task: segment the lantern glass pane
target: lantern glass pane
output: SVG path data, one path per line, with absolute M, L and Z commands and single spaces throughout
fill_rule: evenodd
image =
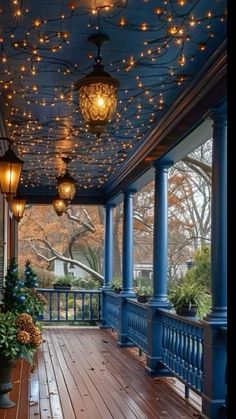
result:
M 62 213 L 65 212 L 67 207 L 65 203 L 62 199 L 57 199 L 53 200 L 53 206 L 54 210 L 58 213 Z
M 23 216 L 25 208 L 26 200 L 22 199 L 14 198 L 11 203 L 11 206 L 12 212 L 15 218 L 19 221 Z
M 64 199 L 69 201 L 73 199 L 76 191 L 76 188 L 74 183 L 67 181 L 63 181 L 58 184 L 58 192 L 61 199 Z
M 5 162 L 1 162 L 0 167 L 0 178 L 1 190 L 3 194 L 15 194 L 17 190 L 18 184 L 20 179 L 22 164 L 16 163 Z
M 80 105 L 80 109 L 84 118 L 87 123 L 107 123 L 111 121 L 113 115 L 116 110 L 117 104 L 117 87 L 112 84 L 99 82 L 95 83 L 87 84 L 80 87 L 79 94 Z

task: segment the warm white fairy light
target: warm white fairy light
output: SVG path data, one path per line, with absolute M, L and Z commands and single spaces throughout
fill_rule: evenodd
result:
M 77 0 L 69 0 L 68 9 L 57 15 L 58 28 L 52 38 L 49 29 L 51 15 L 47 20 L 36 15 L 20 40 L 17 30 L 7 35 L 0 34 L 0 61 L 4 64 L 0 79 L 0 88 L 4 93 L 8 115 L 7 124 L 11 135 L 16 138 L 22 155 L 29 156 L 31 160 L 30 171 L 25 172 L 23 178 L 29 188 L 39 184 L 42 175 L 49 180 L 49 186 L 53 188 L 55 184 L 55 170 L 53 163 L 55 158 L 54 143 L 65 135 L 67 141 L 71 138 L 81 138 L 70 150 L 71 155 L 81 155 L 84 167 L 88 168 L 86 179 L 86 188 L 91 188 L 95 185 L 101 187 L 106 181 L 108 174 L 114 172 L 120 163 L 129 156 L 129 152 L 118 160 L 117 154 L 121 147 L 120 138 L 132 139 L 133 144 L 128 145 L 125 150 L 131 150 L 167 107 L 169 98 L 157 94 L 167 88 L 166 80 L 174 87 L 181 87 L 188 79 L 188 65 L 196 59 L 197 54 L 204 56 L 214 36 L 214 10 L 207 10 L 200 16 L 192 10 L 185 18 L 185 22 L 176 19 L 168 1 L 163 1 L 160 7 L 152 8 L 152 19 L 136 22 L 134 18 L 128 22 L 125 8 L 120 18 L 114 17 L 114 24 L 121 35 L 131 28 L 139 33 L 143 48 L 137 46 L 135 54 L 122 53 L 120 62 L 106 62 L 113 72 L 122 75 L 123 88 L 118 101 L 118 108 L 111 131 L 104 135 L 104 141 L 101 143 L 89 135 L 75 106 L 75 99 L 68 87 L 77 68 L 77 64 L 69 66 L 54 66 L 53 71 L 59 76 L 65 78 L 65 88 L 55 85 L 51 90 L 45 89 L 40 80 L 44 63 L 48 66 L 47 55 L 57 59 L 62 50 L 67 51 L 67 44 L 72 35 L 68 29 L 69 14 L 79 10 Z M 143 78 L 145 66 L 152 68 L 162 68 L 163 57 L 173 45 L 176 50 L 176 58 L 163 73 L 167 73 L 169 78 L 150 80 Z M 113 7 L 107 6 L 102 9 L 96 8 L 90 10 L 90 21 L 85 26 L 95 28 L 99 26 L 97 22 L 98 16 L 111 16 Z M 27 12 L 18 0 L 13 0 L 13 12 L 20 30 Z M 166 22 L 165 32 L 166 38 L 157 45 L 149 43 L 161 22 Z M 7 36 L 20 59 L 16 67 L 13 63 L 11 51 L 5 47 Z M 180 13 L 186 13 L 189 0 L 176 0 L 175 8 Z M 206 34 L 200 41 L 194 43 L 194 31 L 201 25 Z M 81 188 L 85 187 L 83 171 L 74 171 Z M 67 120 L 72 121 L 72 130 L 64 135 L 64 125 Z M 91 169 L 97 162 L 100 169 L 107 172 L 98 176 L 97 171 Z M 48 165 L 40 166 L 43 156 L 47 156 Z M 187 41 L 193 48 L 190 56 L 186 45 Z M 129 80 L 134 87 L 131 92 L 127 87 Z M 115 150 L 114 157 L 107 156 L 111 150 Z M 150 7 L 148 2 L 144 2 L 142 7 Z M 224 22 L 225 14 L 218 20 Z M 32 106 L 32 115 L 28 112 Z M 79 70 L 84 71 L 82 66 Z M 45 141 L 46 135 L 49 140 Z M 92 60 L 93 55 L 89 53 Z

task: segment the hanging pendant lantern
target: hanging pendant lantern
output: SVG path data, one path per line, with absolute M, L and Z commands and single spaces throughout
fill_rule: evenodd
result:
M 61 196 L 57 195 L 53 200 L 52 204 L 54 209 L 58 216 L 62 216 L 62 214 L 66 212 L 67 206 L 64 200 L 59 197 Z
M 60 177 L 57 178 L 58 184 L 58 192 L 59 196 L 63 201 L 64 199 L 66 204 L 68 204 L 73 199 L 76 192 L 76 183 L 74 178 L 70 175 L 68 171 L 68 167 L 67 167 L 70 161 L 70 158 L 62 158 L 62 159 L 66 165 L 66 171 L 64 175 Z
M 26 200 L 18 197 L 16 197 L 12 199 L 11 203 L 11 207 L 12 213 L 17 222 L 19 222 L 23 216 L 24 214 L 26 202 Z
M 88 41 L 94 43 L 98 48 L 98 54 L 95 59 L 94 70 L 76 83 L 75 86 L 79 91 L 79 100 L 80 110 L 84 119 L 88 126 L 89 131 L 99 136 L 105 129 L 105 127 L 111 120 L 116 110 L 117 104 L 117 92 L 119 85 L 119 81 L 111 76 L 106 72 L 104 71 L 104 67 L 101 63 L 102 59 L 100 52 L 100 48 L 103 43 L 109 41 L 108 35 L 100 34 L 96 34 L 89 37 Z
M 5 196 L 7 201 L 11 201 L 13 197 L 16 193 L 20 178 L 23 162 L 21 159 L 19 159 L 11 148 L 11 142 L 9 147 L 5 154 L 0 157 L 0 181 L 1 191 Z

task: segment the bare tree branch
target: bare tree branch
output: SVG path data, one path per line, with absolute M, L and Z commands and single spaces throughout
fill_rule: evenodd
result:
M 57 259 L 58 260 L 62 261 L 68 264 L 73 264 L 80 267 L 82 269 L 97 279 L 102 283 L 104 278 L 103 276 L 89 267 L 85 265 L 81 262 L 77 260 L 69 258 L 61 254 L 51 245 L 49 241 L 45 238 L 44 240 L 38 239 L 30 239 L 29 242 L 32 248 L 38 256 L 42 257 L 46 261 L 50 262 Z M 48 247 L 46 248 L 39 245 L 39 249 L 43 250 L 47 252 L 51 252 L 52 256 L 53 257 L 49 258 L 40 252 L 37 247 L 35 243 L 36 242 L 42 243 Z
M 66 211 L 66 212 L 68 219 L 69 219 L 78 223 L 83 226 L 88 230 L 93 233 L 95 233 L 96 230 L 92 224 L 88 224 L 88 223 L 82 220 L 78 217 L 74 215 L 73 216 L 71 210 L 69 207 Z M 90 222 L 90 217 L 89 220 Z

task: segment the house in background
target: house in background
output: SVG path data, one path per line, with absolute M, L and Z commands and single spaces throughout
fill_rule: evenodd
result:
M 72 264 L 68 264 L 68 274 L 76 278 L 85 278 L 87 279 L 91 277 L 91 275 L 82 269 L 78 266 L 71 263 Z M 56 276 L 65 276 L 65 264 L 64 262 L 59 260 L 55 260 L 54 263 L 54 272 Z M 89 265 L 86 258 L 82 252 L 76 251 L 74 253 L 74 259 L 79 261 L 85 265 Z

